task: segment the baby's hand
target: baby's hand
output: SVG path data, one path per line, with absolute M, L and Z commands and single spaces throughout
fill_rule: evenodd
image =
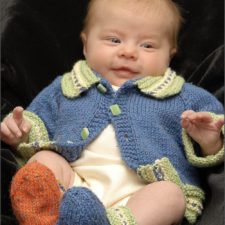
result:
M 15 107 L 11 115 L 10 115 L 5 118 L 1 124 L 1 140 L 7 144 L 15 148 L 22 142 L 27 141 L 30 129 L 31 129 L 31 125 L 23 116 L 23 110 L 25 110 L 21 107 Z
M 221 129 L 224 123 L 224 119 L 220 119 L 216 121 L 212 118 L 210 114 L 206 112 L 195 112 L 191 110 L 186 110 L 181 116 L 181 124 L 182 126 L 187 132 L 200 146 L 202 150 L 203 155 L 210 155 L 215 154 L 222 148 L 223 144 L 223 139 L 221 135 Z

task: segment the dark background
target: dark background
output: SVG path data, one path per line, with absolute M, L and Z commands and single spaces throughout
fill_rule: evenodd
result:
M 83 57 L 82 52 L 82 45 L 79 36 L 82 26 L 82 21 L 85 13 L 88 0 L 0 0 L 1 6 L 1 109 L 1 115 L 4 116 L 16 106 L 19 105 L 26 107 L 42 88 L 49 84 L 56 76 L 70 70 L 75 61 Z M 224 100 L 224 0 L 176 0 L 182 7 L 185 20 L 179 40 L 179 52 L 172 62 L 171 67 L 184 76 L 186 80 L 206 89 L 216 96 L 223 104 Z M 204 170 L 202 174 L 203 181 L 208 194 L 206 204 L 206 208 L 203 215 L 198 222 L 198 225 L 222 225 L 224 221 L 224 193 L 223 195 L 224 186 L 223 165 L 210 170 L 212 171 Z M 10 205 L 8 194 L 11 179 L 18 167 L 8 146 L 2 143 L 1 154 L 1 220 L 2 224 L 12 225 L 16 224 Z

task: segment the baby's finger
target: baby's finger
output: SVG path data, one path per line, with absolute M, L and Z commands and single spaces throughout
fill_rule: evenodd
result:
M 193 123 L 211 123 L 213 119 L 212 119 L 211 115 L 207 112 L 195 112 L 191 110 L 187 110 L 189 111 L 185 111 L 184 114 L 186 116 L 182 116 L 187 119 L 188 119 Z
M 221 129 L 224 124 L 224 118 L 219 119 L 217 122 L 216 120 L 215 126 L 219 129 L 217 130 L 221 130 Z
M 190 116 L 190 120 L 194 121 L 192 122 L 205 123 L 210 123 L 214 120 L 213 119 L 209 113 L 207 112 L 197 112 L 191 115 Z
M 29 133 L 29 130 L 30 132 L 32 125 L 31 127 L 31 123 L 24 119 L 20 127 L 21 131 L 25 134 Z
M 2 122 L 1 125 L 0 130 L 1 128 L 1 140 L 8 144 L 10 144 L 9 142 L 15 138 L 14 134 L 10 131 L 4 122 Z
M 22 107 L 18 106 L 19 107 L 15 107 L 13 110 L 12 114 L 13 118 L 18 126 L 22 123 L 23 119 L 23 113 L 24 109 Z
M 188 117 L 194 113 L 196 113 L 192 110 L 187 110 L 183 112 L 181 116 L 182 119 L 188 118 Z
M 186 129 L 188 127 L 189 121 L 186 119 L 181 119 L 181 124 L 182 128 Z
M 15 121 L 11 118 L 6 118 L 4 122 L 5 122 L 5 124 L 10 131 L 14 135 L 18 138 L 20 138 L 22 135 L 22 133 L 19 128 Z

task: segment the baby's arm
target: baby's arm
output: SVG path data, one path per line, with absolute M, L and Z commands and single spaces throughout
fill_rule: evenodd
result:
M 223 145 L 223 138 L 221 134 L 221 129 L 224 124 L 224 119 L 220 119 L 216 121 L 212 118 L 210 114 L 206 112 L 195 112 L 191 110 L 184 111 L 181 117 L 181 124 L 182 126 L 192 138 L 194 140 L 200 145 L 202 152 L 204 156 L 216 154 L 222 147 Z
M 4 119 L 1 124 L 0 130 L 1 134 L 1 140 L 7 144 L 13 147 L 13 148 L 17 148 L 18 145 L 22 142 L 26 142 L 28 138 L 29 133 L 31 129 L 31 124 L 23 117 L 23 113 L 24 109 L 23 108 L 19 106 L 20 107 L 15 107 L 11 114 Z

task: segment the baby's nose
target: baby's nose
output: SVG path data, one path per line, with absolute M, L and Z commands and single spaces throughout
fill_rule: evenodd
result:
M 123 45 L 125 46 L 121 46 L 121 48 L 119 52 L 119 56 L 122 57 L 129 59 L 133 59 L 133 60 L 137 59 L 138 54 L 137 49 L 135 46 L 129 45 Z

